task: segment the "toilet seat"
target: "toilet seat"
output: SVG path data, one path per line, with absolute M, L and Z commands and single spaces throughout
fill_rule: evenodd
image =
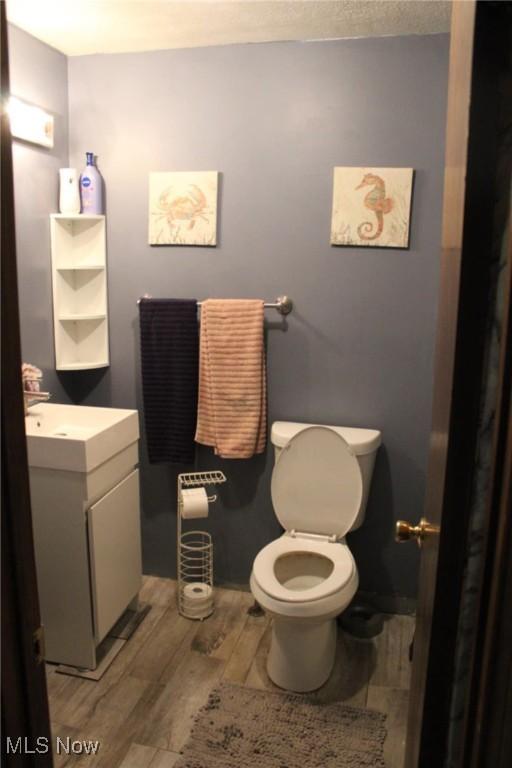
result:
M 304 537 L 285 534 L 263 548 L 256 557 L 253 567 L 253 577 L 262 591 L 275 600 L 287 603 L 311 603 L 339 592 L 350 582 L 356 569 L 353 557 L 348 547 L 343 543 L 309 539 Z M 275 563 L 281 556 L 309 552 L 326 558 L 331 561 L 333 568 L 331 573 L 321 582 L 313 587 L 302 590 L 289 589 L 278 580 L 275 573 Z

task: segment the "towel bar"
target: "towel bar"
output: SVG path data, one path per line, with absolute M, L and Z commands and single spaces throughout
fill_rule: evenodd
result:
M 275 302 L 265 302 L 264 305 L 265 308 L 275 308 L 280 314 L 285 315 L 289 314 L 293 308 L 293 301 L 287 296 L 279 296 Z M 144 299 L 148 299 L 153 298 L 148 294 L 146 294 L 137 300 L 137 305 Z M 201 307 L 202 301 L 197 302 L 198 307 Z

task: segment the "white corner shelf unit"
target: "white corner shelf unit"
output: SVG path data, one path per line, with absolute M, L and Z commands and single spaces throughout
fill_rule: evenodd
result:
M 55 352 L 57 370 L 82 370 L 107 367 L 109 362 L 105 215 L 79 215 L 51 214 L 50 219 Z

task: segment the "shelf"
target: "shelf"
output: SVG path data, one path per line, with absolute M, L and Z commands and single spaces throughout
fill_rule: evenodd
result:
M 107 285 L 106 244 L 106 221 L 104 215 L 86 214 L 53 214 L 50 218 L 54 329 L 56 370 L 83 370 L 108 367 L 109 361 Z
M 58 272 L 71 271 L 88 271 L 86 270 L 95 271 L 100 271 L 105 269 L 105 264 L 93 264 L 95 265 L 79 264 L 81 265 L 60 266 L 56 268 Z
M 80 321 L 103 320 L 106 318 L 106 314 L 103 313 L 99 314 L 76 314 L 60 315 L 58 319 L 62 322 L 75 321 Z
M 97 214 L 50 214 L 51 219 L 66 220 L 101 220 L 105 218 L 104 214 L 99 215 Z
M 61 364 L 57 366 L 57 370 L 65 371 L 68 370 L 79 370 L 98 369 L 108 367 L 109 365 L 108 361 L 100 362 L 96 361 L 92 362 L 84 362 L 82 361 L 78 363 L 73 363 Z
M 226 477 L 222 471 L 214 471 L 186 473 L 179 474 L 179 479 L 182 486 L 187 487 L 222 484 L 227 481 Z
M 51 229 L 52 261 L 54 270 L 68 266 L 85 268 L 89 265 L 105 265 L 106 261 L 105 232 L 105 216 L 93 215 L 79 215 L 75 216 L 53 215 L 51 219 Z

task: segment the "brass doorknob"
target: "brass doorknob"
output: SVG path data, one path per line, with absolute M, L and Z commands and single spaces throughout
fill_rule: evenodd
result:
M 426 520 L 423 517 L 418 525 L 413 525 L 406 521 L 398 520 L 396 524 L 395 540 L 400 543 L 403 543 L 415 539 L 419 547 L 425 538 L 439 533 L 439 526 L 431 524 Z

